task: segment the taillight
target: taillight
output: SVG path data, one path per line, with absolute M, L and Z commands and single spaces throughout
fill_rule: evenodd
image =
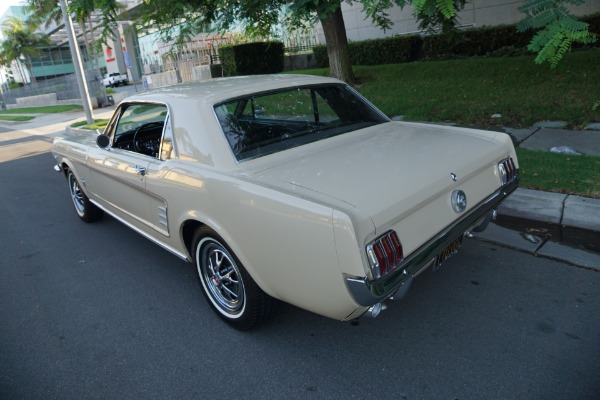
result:
M 367 254 L 373 276 L 376 279 L 380 278 L 394 271 L 400 264 L 404 258 L 402 246 L 399 237 L 395 231 L 390 231 L 377 239 L 366 247 Z
M 514 162 L 512 158 L 508 158 L 498 163 L 498 168 L 501 181 L 501 184 L 504 185 L 513 180 L 516 176 L 517 170 Z

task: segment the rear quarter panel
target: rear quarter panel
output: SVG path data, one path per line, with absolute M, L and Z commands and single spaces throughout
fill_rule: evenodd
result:
M 334 235 L 333 209 L 325 206 L 261 186 L 245 180 L 186 162 L 176 162 L 164 175 L 161 185 L 169 206 L 169 219 L 175 221 L 179 227 L 189 220 L 199 221 L 207 225 L 223 238 L 261 288 L 269 295 L 310 311 L 336 319 L 344 319 L 354 312 L 358 306 L 349 295 L 339 266 Z

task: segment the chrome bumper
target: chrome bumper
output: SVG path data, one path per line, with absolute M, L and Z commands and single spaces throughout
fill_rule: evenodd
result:
M 490 213 L 511 193 L 518 187 L 519 176 L 517 172 L 516 178 L 491 195 L 475 207 L 467 214 L 446 228 L 406 258 L 401 266 L 389 276 L 379 280 L 368 281 L 368 278 L 346 277 L 346 284 L 355 301 L 362 306 L 372 306 L 396 294 L 403 296 L 408 289 L 413 278 L 427 268 L 432 265 L 437 255 L 453 241 L 470 229 Z

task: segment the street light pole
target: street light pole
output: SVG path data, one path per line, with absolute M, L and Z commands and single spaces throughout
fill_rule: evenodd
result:
M 87 84 L 84 76 L 79 48 L 74 34 L 72 20 L 67 10 L 66 0 L 60 0 L 60 5 L 67 34 L 76 76 L 81 97 L 88 125 L 94 123 L 94 119 L 92 115 L 92 111 Z

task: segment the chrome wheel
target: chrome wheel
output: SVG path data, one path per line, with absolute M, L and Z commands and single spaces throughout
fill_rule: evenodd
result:
M 243 330 L 253 329 L 269 319 L 272 313 L 275 301 L 259 287 L 240 261 L 219 235 L 206 225 L 197 229 L 192 240 L 191 245 L 193 260 L 196 266 L 203 293 L 212 308 L 221 319 L 236 329 Z
M 72 172 L 69 172 L 68 180 L 69 184 L 71 197 L 77 213 L 81 217 L 83 217 L 85 213 L 85 202 L 84 195 L 82 191 L 76 178 Z
M 86 222 L 93 222 L 99 220 L 103 215 L 103 211 L 93 204 L 82 189 L 76 177 L 72 171 L 68 170 L 67 177 L 71 198 L 77 214 L 79 218 Z
M 196 256 L 198 272 L 203 286 L 210 300 L 218 311 L 225 316 L 229 318 L 237 318 L 243 314 L 245 306 L 245 290 L 241 272 L 236 262 L 230 253 L 216 240 L 210 237 L 201 239 L 196 249 Z

